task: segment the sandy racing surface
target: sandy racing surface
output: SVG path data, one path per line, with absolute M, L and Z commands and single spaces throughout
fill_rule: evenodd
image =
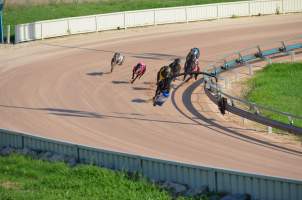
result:
M 0 127 L 10 129 L 29 132 L 43 136 L 106 149 L 159 158 L 270 175 L 302 179 L 302 148 L 265 136 L 261 133 L 226 121 L 206 99 L 199 81 L 186 83 L 176 80 L 171 98 L 163 107 L 153 107 L 151 100 L 154 93 L 154 85 L 157 71 L 162 65 L 167 64 L 175 57 L 184 57 L 190 48 L 196 46 L 200 48 L 202 67 L 225 54 L 263 42 L 285 39 L 302 33 L 302 14 L 293 15 L 257 17 L 252 18 L 232 19 L 134 29 L 125 31 L 99 33 L 53 39 L 18 45 L 14 47 L 0 49 Z M 147 65 L 147 72 L 141 79 L 136 81 L 133 85 L 129 84 L 132 65 L 143 59 Z M 114 51 L 122 51 L 127 57 L 123 66 L 119 66 L 109 75 L 111 57 Z

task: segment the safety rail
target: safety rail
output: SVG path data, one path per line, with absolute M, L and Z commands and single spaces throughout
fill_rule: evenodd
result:
M 266 50 L 259 45 L 249 48 L 241 50 L 231 54 L 225 56 L 217 62 L 213 64 L 210 64 L 211 68 L 205 71 L 215 76 L 230 69 L 233 69 L 240 66 L 249 66 L 250 75 L 252 75 L 252 68 L 251 63 L 263 60 L 271 64 L 272 62 L 271 58 L 282 56 L 291 55 L 292 61 L 296 51 L 302 50 L 302 36 L 299 36 L 288 40 L 275 42 L 274 43 L 270 42 L 262 45 L 270 46 L 275 48 L 270 48 Z M 254 114 L 259 116 L 263 114 L 265 115 L 261 117 L 268 116 L 273 113 L 278 115 L 280 119 L 288 119 L 289 123 L 287 125 L 279 120 L 260 120 L 257 118 L 249 116 L 249 119 L 265 125 L 271 126 L 283 130 L 295 133 L 302 134 L 302 128 L 298 127 L 294 125 L 296 121 L 302 122 L 302 116 L 295 115 L 290 113 L 280 111 L 276 109 L 254 103 L 242 98 L 235 97 L 222 91 L 222 89 L 218 85 L 216 81 L 215 85 L 208 77 L 204 77 L 207 84 L 206 88 L 209 89 L 215 93 L 215 98 L 225 97 L 229 100 L 227 109 L 232 110 L 231 107 L 236 107 Z M 243 115 L 243 112 L 240 112 L 236 114 L 240 114 Z M 246 112 L 244 114 L 246 117 Z M 206 94 L 210 95 L 209 93 Z

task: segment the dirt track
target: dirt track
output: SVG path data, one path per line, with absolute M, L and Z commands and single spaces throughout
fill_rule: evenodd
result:
M 208 105 L 202 102 L 204 95 L 197 83 L 182 84 L 177 82 L 171 100 L 162 107 L 153 107 L 150 101 L 154 92 L 153 88 L 156 72 L 162 65 L 170 62 L 174 57 L 185 56 L 188 50 L 194 46 L 200 47 L 203 66 L 224 54 L 270 40 L 286 39 L 302 33 L 302 14 L 275 16 L 222 20 L 188 24 L 180 24 L 127 30 L 126 32 L 109 32 L 54 39 L 19 45 L 13 48 L 0 49 L 0 113 L 0 127 L 29 132 L 44 136 L 112 150 L 167 159 L 270 175 L 302 179 L 302 148 L 286 144 L 235 124 L 226 123 L 220 115 Z M 133 85 L 129 84 L 131 65 L 140 60 L 144 60 L 148 66 L 146 75 Z M 108 74 L 110 59 L 113 51 L 120 51 L 125 53 L 127 57 L 124 66 L 116 68 L 113 74 Z

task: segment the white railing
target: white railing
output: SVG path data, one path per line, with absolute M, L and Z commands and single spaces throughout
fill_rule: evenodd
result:
M 226 3 L 222 3 L 201 5 L 165 8 L 142 10 L 122 12 L 105 14 L 86 16 L 68 18 L 43 21 L 17 25 L 15 29 L 15 43 L 61 36 L 83 33 L 95 32 L 118 29 L 125 29 L 129 27 L 150 26 L 150 25 L 174 23 L 188 22 L 213 19 L 233 17 L 236 16 L 246 16 L 283 13 L 296 12 L 302 12 L 302 0 L 255 0 L 253 1 L 245 1 Z

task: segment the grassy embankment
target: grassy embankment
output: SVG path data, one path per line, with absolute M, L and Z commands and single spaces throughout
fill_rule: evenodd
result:
M 171 195 L 153 184 L 142 178 L 131 178 L 126 173 L 113 171 L 93 166 L 81 165 L 72 168 L 63 163 L 52 163 L 45 161 L 35 160 L 27 156 L 14 155 L 3 157 L 0 156 L 0 200 L 20 200 L 22 199 L 31 200 L 76 199 L 98 199 L 115 200 L 119 199 L 144 200 L 167 200 L 172 199 Z M 191 198 L 179 197 L 178 200 L 190 199 Z M 207 198 L 201 197 L 200 200 Z
M 89 15 L 106 13 L 124 11 L 146 9 L 166 7 L 182 6 L 187 5 L 203 4 L 224 2 L 241 1 L 239 0 L 109 0 L 101 0 L 96 3 L 84 3 L 78 4 L 74 3 L 70 4 L 55 4 L 35 6 L 27 6 L 11 7 L 5 8 L 4 13 L 4 26 L 11 25 L 12 30 L 11 35 L 15 34 L 14 33 L 14 27 L 16 24 L 20 24 L 44 20 L 71 17 Z
M 262 70 L 256 73 L 254 77 L 247 82 L 248 84 L 249 90 L 246 96 L 248 100 L 256 103 L 262 105 L 276 109 L 280 111 L 286 112 L 300 116 L 302 116 L 302 63 L 281 63 L 279 64 L 275 64 L 269 65 Z M 283 116 L 269 112 L 264 112 L 263 114 L 273 119 L 279 120 L 283 122 L 288 123 L 288 118 Z M 302 120 L 294 120 L 294 125 L 302 127 Z

